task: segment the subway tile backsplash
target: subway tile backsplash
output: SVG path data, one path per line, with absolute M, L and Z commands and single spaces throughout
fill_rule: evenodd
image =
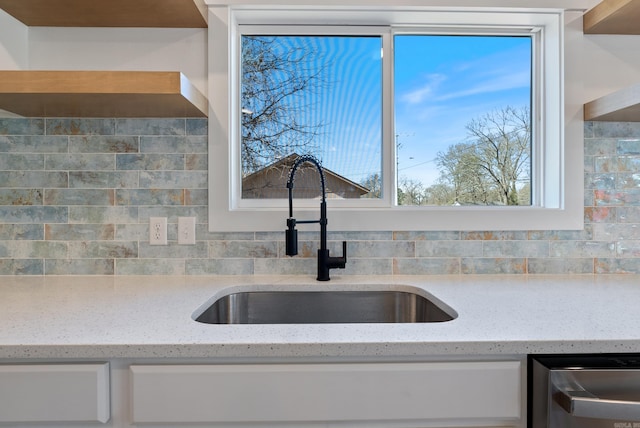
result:
M 285 257 L 283 233 L 252 231 L 241 233 L 212 233 L 207 231 L 207 119 L 39 119 L 4 118 L 0 120 L 0 275 L 189 275 L 314 274 L 317 232 L 300 232 L 300 257 Z M 400 230 L 383 232 L 329 232 L 330 247 L 339 253 L 342 239 L 350 241 L 348 268 L 335 274 L 425 275 L 446 274 L 585 274 L 640 273 L 640 123 L 589 122 L 585 124 L 585 229 L 580 231 L 488 231 L 408 232 Z M 148 219 L 154 215 L 169 218 L 169 246 L 150 246 Z M 177 217 L 194 215 L 197 219 L 196 246 L 177 245 Z

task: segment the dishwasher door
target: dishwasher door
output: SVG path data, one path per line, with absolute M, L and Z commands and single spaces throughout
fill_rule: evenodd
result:
M 534 359 L 532 365 L 531 390 L 530 388 L 531 409 L 530 428 L 640 428 L 640 356 L 613 356 L 599 355 L 590 357 L 568 356 Z

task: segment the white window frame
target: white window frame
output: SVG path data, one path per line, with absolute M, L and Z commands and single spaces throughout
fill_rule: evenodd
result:
M 372 9 L 311 6 L 282 8 L 216 5 L 209 8 L 209 99 L 211 107 L 209 125 L 209 231 L 279 231 L 284 229 L 287 215 L 287 200 L 241 200 L 239 167 L 239 123 L 238 44 L 241 25 L 286 25 L 365 26 L 361 31 L 367 32 L 366 26 L 387 26 L 397 32 L 420 30 L 432 32 L 470 31 L 474 33 L 511 30 L 516 33 L 529 32 L 534 34 L 534 63 L 541 65 L 540 72 L 534 70 L 533 89 L 535 109 L 532 126 L 533 132 L 532 179 L 541 179 L 531 187 L 538 190 L 533 196 L 533 206 L 485 207 L 395 206 L 390 197 L 372 201 L 352 201 L 328 200 L 329 229 L 338 231 L 415 230 L 574 230 L 583 228 L 582 117 L 564 107 L 575 103 L 566 101 L 564 81 L 566 71 L 564 57 L 568 43 L 577 43 L 577 37 L 566 38 L 564 32 L 564 13 L 560 10 L 474 9 L 464 8 L 376 8 Z M 395 149 L 392 123 L 383 123 L 383 175 L 395 176 Z M 313 219 L 319 216 L 317 202 L 294 199 L 294 215 L 299 219 Z M 383 121 L 392 120 L 392 90 L 389 79 L 385 79 Z M 393 195 L 393 180 L 385 180 L 385 195 Z
M 289 25 L 285 27 L 270 25 L 239 25 L 237 37 L 238 44 L 242 35 L 297 35 L 302 34 L 310 36 L 381 36 L 383 52 L 389 52 L 391 44 L 392 30 L 389 26 L 335 26 L 319 25 L 307 26 Z M 239 169 L 241 164 L 240 155 L 240 119 L 237 115 L 231 118 L 231 142 L 230 149 L 232 174 L 230 178 L 232 206 L 236 209 L 259 209 L 281 207 L 286 203 L 288 208 L 288 201 L 273 199 L 241 199 L 241 174 Z M 380 208 L 392 206 L 393 200 L 393 183 L 389 180 L 383 180 L 382 198 L 336 199 L 328 203 L 334 208 L 368 208 Z M 382 141 L 389 141 L 393 134 L 392 99 L 391 83 L 389 79 L 384 79 L 384 75 L 390 75 L 391 61 L 383 61 L 383 79 L 381 88 L 383 101 L 382 110 Z M 381 147 L 383 174 L 392 174 L 391 177 L 395 177 L 395 156 L 392 145 L 382 143 Z M 296 199 L 294 203 L 296 208 L 312 210 L 319 208 L 317 200 Z M 235 58 L 236 76 L 240 68 L 240 58 Z M 238 91 L 232 95 L 239 98 L 239 84 L 234 84 L 233 90 Z

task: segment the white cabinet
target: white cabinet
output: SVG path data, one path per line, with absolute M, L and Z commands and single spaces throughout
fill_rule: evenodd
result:
M 115 359 L 108 363 L 0 364 L 0 427 L 10 427 L 95 428 L 101 426 L 111 428 L 162 427 L 166 428 L 203 427 L 271 428 L 290 427 L 408 428 L 413 427 L 523 427 L 523 361 L 361 362 L 226 364 L 195 364 L 187 359 L 166 360 L 163 364 L 149 364 L 145 361 Z
M 0 365 L 0 423 L 55 422 L 90 422 L 106 423 L 110 417 L 109 363 L 98 364 L 12 364 Z
M 352 426 L 418 426 L 462 426 L 519 425 L 521 420 L 522 388 L 522 374 L 520 361 L 488 361 L 482 362 L 359 363 L 313 364 L 240 364 L 218 365 L 132 365 L 130 369 L 132 392 L 132 417 L 135 424 L 175 424 L 198 423 L 219 426 L 259 424 L 305 426 L 339 426 L 343 423 Z

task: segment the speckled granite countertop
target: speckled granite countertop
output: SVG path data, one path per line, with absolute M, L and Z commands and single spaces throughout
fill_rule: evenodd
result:
M 0 359 L 43 358 L 234 358 L 367 358 L 371 357 L 402 358 L 466 355 L 501 355 L 536 353 L 640 352 L 640 276 L 455 276 L 351 277 L 335 275 L 330 283 L 319 283 L 311 277 L 148 277 L 3 277 L 0 281 Z M 434 296 L 458 312 L 457 320 L 442 323 L 410 324 L 241 325 L 211 325 L 195 322 L 191 317 L 217 296 L 253 287 L 274 289 L 371 288 L 387 284 L 400 288 L 417 288 Z

